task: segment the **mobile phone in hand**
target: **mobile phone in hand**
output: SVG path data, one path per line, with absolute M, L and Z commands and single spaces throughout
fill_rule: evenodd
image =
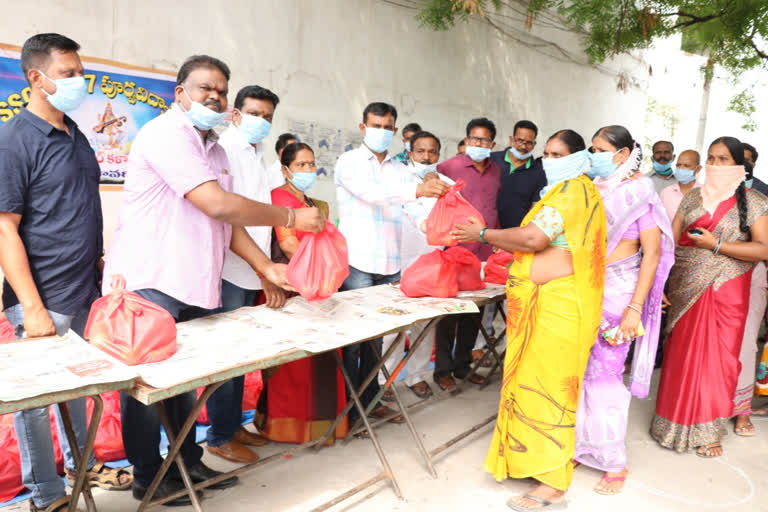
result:
M 696 228 L 694 228 L 687 231 L 690 235 L 699 236 L 703 235 L 703 232 L 700 230 Z

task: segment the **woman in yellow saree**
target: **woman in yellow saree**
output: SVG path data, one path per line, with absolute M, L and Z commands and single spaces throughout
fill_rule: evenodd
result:
M 484 466 L 497 480 L 532 478 L 541 484 L 526 495 L 513 497 L 507 504 L 514 510 L 559 510 L 566 507 L 564 495 L 572 480 L 576 414 L 584 372 L 601 321 L 606 251 L 606 224 L 604 207 L 597 189 L 584 174 L 591 167 L 583 138 L 571 130 L 560 130 L 547 141 L 543 162 L 548 184 L 520 227 L 503 230 L 490 230 L 476 223 L 455 227 L 454 235 L 461 242 L 482 241 L 515 254 L 507 284 L 507 331 L 508 341 L 497 424 Z

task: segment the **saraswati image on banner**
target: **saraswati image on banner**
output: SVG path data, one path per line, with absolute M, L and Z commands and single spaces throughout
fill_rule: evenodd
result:
M 89 141 L 101 166 L 101 182 L 107 184 L 121 184 L 125 180 L 128 157 L 133 139 L 140 128 L 150 120 L 168 110 L 174 100 L 175 72 L 156 70 L 100 59 L 81 57 L 85 70 L 85 77 L 89 92 L 82 105 L 75 111 L 69 114 Z M 20 47 L 0 44 L 0 124 L 7 122 L 15 116 L 29 99 L 30 89 L 20 65 Z

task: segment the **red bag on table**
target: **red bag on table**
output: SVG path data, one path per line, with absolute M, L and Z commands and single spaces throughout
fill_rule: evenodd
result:
M 509 274 L 509 267 L 514 259 L 514 254 L 501 250 L 491 255 L 486 262 L 485 269 L 485 281 L 490 283 L 501 284 L 506 284 Z
M 3 313 L 0 313 L 0 342 L 12 341 L 16 339 L 15 334 L 15 330 L 13 326 L 7 319 Z
M 172 356 L 176 350 L 176 326 L 173 317 L 163 308 L 125 289 L 126 284 L 124 276 L 116 275 L 112 279 L 112 292 L 107 296 L 97 299 L 92 305 L 84 335 L 91 343 L 107 353 L 128 365 L 145 364 L 164 360 Z
M 458 290 L 458 282 L 457 267 L 446 255 L 444 251 L 437 249 L 432 252 L 421 256 L 409 267 L 403 273 L 400 284 L 401 291 L 408 297 L 423 297 L 427 296 L 444 298 L 456 297 Z
M 304 298 L 309 301 L 325 300 L 338 290 L 349 274 L 348 249 L 346 241 L 344 237 L 333 224 L 327 221 L 324 230 L 318 234 L 307 234 L 302 239 L 288 266 L 287 279 L 293 288 Z
M 428 245 L 437 246 L 454 246 L 458 243 L 450 234 L 456 224 L 468 224 L 468 218 L 475 218 L 478 222 L 485 224 L 482 214 L 469 203 L 459 192 L 464 188 L 465 184 L 462 180 L 457 180 L 455 184 L 442 196 L 436 202 L 426 220 L 426 233 Z
M 103 402 L 103 409 L 96 436 L 94 447 L 94 454 L 97 460 L 104 462 L 110 462 L 125 459 L 126 455 L 122 439 L 121 419 L 120 396 L 119 391 L 114 391 L 100 395 Z M 93 415 L 94 405 L 93 400 L 89 397 L 87 400 L 87 416 L 89 426 Z
M 481 270 L 482 264 L 478 257 L 466 248 L 457 246 L 449 248 L 445 250 L 445 256 L 456 265 L 458 278 L 458 291 L 471 291 L 483 289 L 485 286 L 481 276 Z

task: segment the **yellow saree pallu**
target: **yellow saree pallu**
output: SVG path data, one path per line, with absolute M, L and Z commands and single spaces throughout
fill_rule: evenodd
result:
M 573 259 L 574 274 L 539 286 L 529 279 L 534 254 L 516 252 L 507 283 L 507 330 L 508 342 L 497 424 L 484 466 L 497 480 L 532 477 L 558 490 L 566 490 L 572 480 L 576 415 L 582 381 L 589 355 L 596 338 L 601 318 L 606 256 L 606 225 L 604 209 L 598 190 L 584 175 L 553 187 L 529 212 L 521 226 L 526 226 L 545 205 L 557 209 L 564 219 L 564 231 Z

